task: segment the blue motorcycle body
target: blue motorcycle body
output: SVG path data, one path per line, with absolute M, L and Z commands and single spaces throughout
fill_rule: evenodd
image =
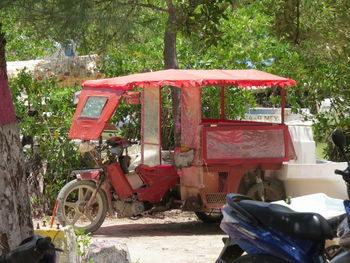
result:
M 293 238 L 272 229 L 258 226 L 252 226 L 243 221 L 239 218 L 229 215 L 230 219 L 227 219 L 228 215 L 230 212 L 228 207 L 224 207 L 223 212 L 224 218 L 220 226 L 230 237 L 234 238 L 235 241 L 243 250 L 249 254 L 268 254 L 283 259 L 287 262 L 306 263 L 321 263 L 325 261 L 319 258 L 320 252 L 324 246 L 324 242 L 318 242 Z M 232 223 L 232 219 L 237 219 L 236 223 Z
M 292 233 L 290 225 L 286 224 L 286 229 L 280 226 L 278 230 L 270 225 L 261 223 L 261 221 L 270 221 L 267 219 L 263 220 L 255 217 L 247 211 L 242 210 L 240 206 L 237 206 L 237 202 L 233 201 L 236 197 L 246 197 L 236 194 L 229 194 L 227 197 L 227 203 L 222 210 L 223 215 L 223 219 L 220 226 L 230 237 L 234 242 L 238 246 L 249 255 L 270 255 L 281 260 L 281 262 L 300 263 L 322 263 L 326 262 L 324 257 L 325 241 L 326 238 L 331 238 L 333 233 L 330 232 L 331 228 L 326 225 L 324 229 L 323 225 L 318 226 L 320 234 L 317 236 L 318 228 L 311 230 L 311 233 L 303 235 L 302 233 Z M 350 255 L 344 252 L 339 259 L 335 258 L 330 262 L 337 263 L 346 262 L 350 262 Z M 316 216 L 318 220 L 323 220 L 321 216 L 317 214 L 308 213 L 313 222 L 309 222 L 310 227 L 316 221 L 312 216 Z M 347 213 L 347 217 L 350 218 L 350 201 L 344 201 L 345 209 Z M 251 202 L 253 206 L 262 202 L 245 200 L 245 205 Z M 266 217 L 279 216 L 266 212 Z M 295 228 L 299 227 L 297 221 L 291 225 Z M 266 209 L 274 205 L 265 203 Z M 345 214 L 338 218 L 342 221 L 346 216 Z M 330 224 L 325 218 L 323 224 Z M 283 212 L 280 217 L 284 217 Z M 286 218 L 289 212 L 287 211 Z M 226 262 L 224 261 L 216 261 L 219 262 Z M 307 227 L 307 222 L 303 222 L 305 223 Z

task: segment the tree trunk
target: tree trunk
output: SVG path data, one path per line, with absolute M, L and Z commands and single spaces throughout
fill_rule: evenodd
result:
M 173 5 L 172 0 L 167 0 L 166 3 L 167 3 L 169 15 L 165 29 L 164 38 L 164 61 L 165 69 L 178 69 L 178 65 L 176 49 L 176 39 L 177 35 L 176 22 L 176 16 L 175 9 Z M 172 111 L 174 123 L 174 133 L 175 147 L 181 146 L 181 89 L 177 87 L 171 86 L 172 107 Z
M 6 43 L 4 35 L 1 30 L 1 22 L 0 24 L 0 198 L 1 202 L 0 209 L 0 242 L 2 246 L 0 246 L 0 255 L 5 253 L 19 245 L 20 241 L 32 234 L 33 228 L 30 210 L 27 186 L 24 169 L 24 163 L 22 149 L 20 142 L 19 132 L 15 121 L 15 117 L 12 100 L 9 91 L 6 68 L 5 45 Z

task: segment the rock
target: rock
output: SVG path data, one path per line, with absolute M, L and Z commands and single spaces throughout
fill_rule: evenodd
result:
M 118 241 L 106 240 L 96 240 L 91 243 L 89 247 L 89 251 L 86 258 L 83 262 L 89 263 L 87 262 L 102 263 L 131 263 L 129 252 L 126 244 Z

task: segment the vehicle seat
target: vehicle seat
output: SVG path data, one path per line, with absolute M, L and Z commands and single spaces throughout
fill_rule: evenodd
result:
M 330 239 L 334 237 L 332 228 L 329 222 L 322 216 L 316 213 L 295 212 L 289 208 L 282 205 L 250 200 L 242 200 L 242 201 L 235 203 L 246 211 L 262 224 L 271 228 L 294 237 L 304 239 L 319 240 Z
M 171 165 L 159 165 L 151 167 L 147 165 L 141 164 L 135 168 L 136 173 L 137 173 L 146 184 L 151 185 L 159 181 L 159 177 L 163 177 L 172 176 L 178 177 L 178 175 L 176 169 Z

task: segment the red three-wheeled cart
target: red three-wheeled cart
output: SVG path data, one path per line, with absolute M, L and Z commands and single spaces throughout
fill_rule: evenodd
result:
M 179 209 L 196 212 L 199 218 L 207 222 L 220 220 L 220 208 L 225 202 L 226 193 L 240 192 L 265 201 L 283 198 L 284 193 L 283 186 L 278 180 L 264 176 L 264 171 L 280 169 L 282 162 L 289 161 L 294 152 L 288 128 L 284 123 L 284 88 L 296 84 L 293 80 L 256 70 L 173 70 L 158 71 L 84 82 L 68 138 L 81 140 L 80 151 L 90 153 L 97 166 L 91 169 L 75 171 L 77 179 L 70 182 L 62 189 L 58 197 L 57 217 L 61 223 L 74 225 L 89 231 L 95 231 L 103 223 L 107 210 L 121 217 L 136 217 L 172 209 Z M 234 86 L 244 89 L 258 89 L 277 86 L 281 87 L 281 119 L 281 123 L 271 123 L 225 119 L 225 89 L 230 86 Z M 117 137 L 102 141 L 101 135 L 113 114 L 118 114 L 118 104 L 125 102 L 141 104 L 141 151 L 142 161 L 132 174 L 128 170 L 130 159 L 126 150 L 133 142 Z M 174 124 L 181 132 L 181 146 L 175 149 L 172 164 L 163 164 L 161 156 L 162 150 L 161 130 L 162 126 L 162 110 L 161 91 L 175 86 L 181 91 L 181 119 Z M 221 93 L 221 110 L 219 119 L 202 119 L 202 91 L 209 86 L 217 87 Z M 129 178 L 137 176 L 140 183 L 135 186 Z M 101 155 L 101 151 L 108 152 Z

